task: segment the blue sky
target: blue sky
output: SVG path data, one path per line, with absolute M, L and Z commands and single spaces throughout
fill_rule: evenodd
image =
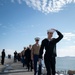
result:
M 41 44 L 41 40 L 47 37 L 47 30 L 51 28 L 53 28 L 57 29 L 62 32 L 64 36 L 63 40 L 59 42 L 57 46 L 57 50 L 58 56 L 75 56 L 75 9 L 74 11 L 75 7 L 75 1 L 73 0 L 58 0 L 58 1 L 56 0 L 52 1 L 53 5 L 51 4 L 50 3 L 51 0 L 36 0 L 38 1 L 34 0 L 0 0 L 0 53 L 4 47 L 6 49 L 7 54 L 11 53 L 13 56 L 13 53 L 16 49 L 18 52 L 22 51 L 24 46 L 26 46 L 26 47 L 30 44 L 34 45 L 33 44 L 35 43 L 34 38 L 38 36 L 40 37 L 40 42 Z M 53 37 L 56 37 L 56 34 L 54 34 L 55 36 Z

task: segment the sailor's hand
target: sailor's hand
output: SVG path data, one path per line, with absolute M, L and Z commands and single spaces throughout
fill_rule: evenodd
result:
M 56 29 L 52 28 L 52 30 L 56 31 Z
M 38 63 L 41 64 L 41 59 L 39 59 Z
M 31 57 L 31 60 L 33 60 L 33 57 Z

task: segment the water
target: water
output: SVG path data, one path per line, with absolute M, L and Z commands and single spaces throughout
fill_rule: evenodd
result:
M 56 65 L 56 69 L 59 70 L 75 70 L 75 57 L 63 57 L 61 58 L 57 58 L 56 61 L 57 61 Z
M 57 57 L 56 60 L 56 70 L 59 71 L 64 71 L 67 70 L 65 71 L 71 70 L 75 70 L 75 57 Z M 44 67 L 44 62 L 43 65 Z

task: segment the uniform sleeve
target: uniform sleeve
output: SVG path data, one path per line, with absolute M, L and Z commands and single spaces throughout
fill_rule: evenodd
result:
M 5 52 L 4 54 L 4 58 L 6 56 Z
M 57 30 L 56 31 L 58 36 L 59 37 L 55 39 L 55 43 L 59 42 L 63 37 L 62 33 Z
M 39 58 L 43 59 L 42 58 L 44 47 L 44 41 L 42 41 L 39 53 Z
M 33 58 L 33 47 L 32 45 L 31 54 L 31 58 Z
M 25 51 L 24 54 L 25 58 L 26 56 L 26 52 L 28 51 Z

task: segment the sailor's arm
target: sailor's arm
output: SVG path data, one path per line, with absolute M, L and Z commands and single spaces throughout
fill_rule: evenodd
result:
M 59 37 L 55 39 L 55 41 L 56 43 L 60 41 L 63 37 L 63 34 L 59 31 L 55 29 L 54 29 L 56 32 L 58 36 Z
M 33 47 L 32 45 L 31 54 L 31 60 L 33 60 Z
M 39 53 L 39 59 L 43 59 L 42 58 L 44 47 L 44 41 L 42 41 Z

